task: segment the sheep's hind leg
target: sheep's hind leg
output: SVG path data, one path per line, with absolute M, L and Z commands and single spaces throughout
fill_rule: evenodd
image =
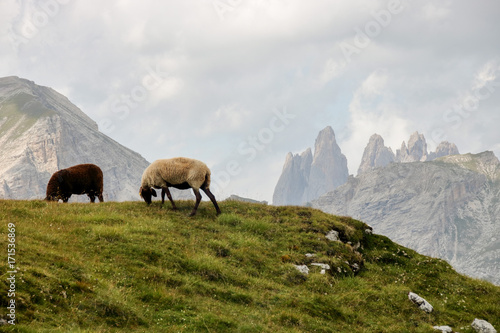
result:
M 161 195 L 162 199 L 162 204 L 163 206 L 165 196 L 165 192 L 167 196 L 172 205 L 173 209 L 173 210 L 177 210 L 177 208 L 173 200 L 170 192 L 168 188 L 169 187 L 162 187 L 162 191 Z
M 194 207 L 192 211 L 189 216 L 194 216 L 197 212 L 197 210 L 201 200 L 201 194 L 200 194 L 198 189 L 194 189 L 193 187 L 193 191 L 196 197 L 196 202 Z
M 209 197 L 213 204 L 217 212 L 217 215 L 221 214 L 221 211 L 214 196 L 209 189 L 210 188 L 202 188 L 202 189 L 208 197 Z

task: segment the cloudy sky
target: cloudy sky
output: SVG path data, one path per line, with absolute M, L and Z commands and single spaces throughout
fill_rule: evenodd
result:
M 350 174 L 356 174 L 364 147 L 372 134 L 379 133 L 394 152 L 415 130 L 425 135 L 430 151 L 442 140 L 454 142 L 462 153 L 492 150 L 500 157 L 500 42 L 500 1 L 358 0 L 354 1 L 326 0 L 185 0 L 181 1 L 125 0 L 1 0 L 0 5 L 0 76 L 15 75 L 55 89 L 66 96 L 99 124 L 100 130 L 122 144 L 138 152 L 150 161 L 164 157 L 186 156 L 203 160 L 211 167 L 218 196 L 239 195 L 270 201 L 287 152 L 298 153 L 313 145 L 318 132 L 329 124 L 334 129 L 339 145 L 348 159 Z

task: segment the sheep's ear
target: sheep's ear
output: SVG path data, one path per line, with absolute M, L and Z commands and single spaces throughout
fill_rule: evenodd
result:
M 139 192 L 140 197 L 143 198 L 142 193 L 143 190 L 142 187 L 140 187 Z
M 151 193 L 153 197 L 157 197 L 156 191 L 153 189 L 151 189 Z

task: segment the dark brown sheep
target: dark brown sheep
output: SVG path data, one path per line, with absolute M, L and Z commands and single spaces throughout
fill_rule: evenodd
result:
M 54 201 L 58 201 L 61 200 L 67 203 L 72 194 L 87 194 L 89 197 L 91 202 L 94 203 L 96 195 L 101 203 L 103 200 L 103 174 L 100 168 L 93 164 L 81 164 L 57 171 L 53 174 L 48 183 L 47 187 L 45 200 Z

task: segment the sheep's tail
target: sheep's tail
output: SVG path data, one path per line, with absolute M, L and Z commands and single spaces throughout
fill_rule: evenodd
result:
M 210 188 L 211 178 L 211 173 L 209 169 L 205 176 L 204 186 L 207 190 L 208 189 Z

